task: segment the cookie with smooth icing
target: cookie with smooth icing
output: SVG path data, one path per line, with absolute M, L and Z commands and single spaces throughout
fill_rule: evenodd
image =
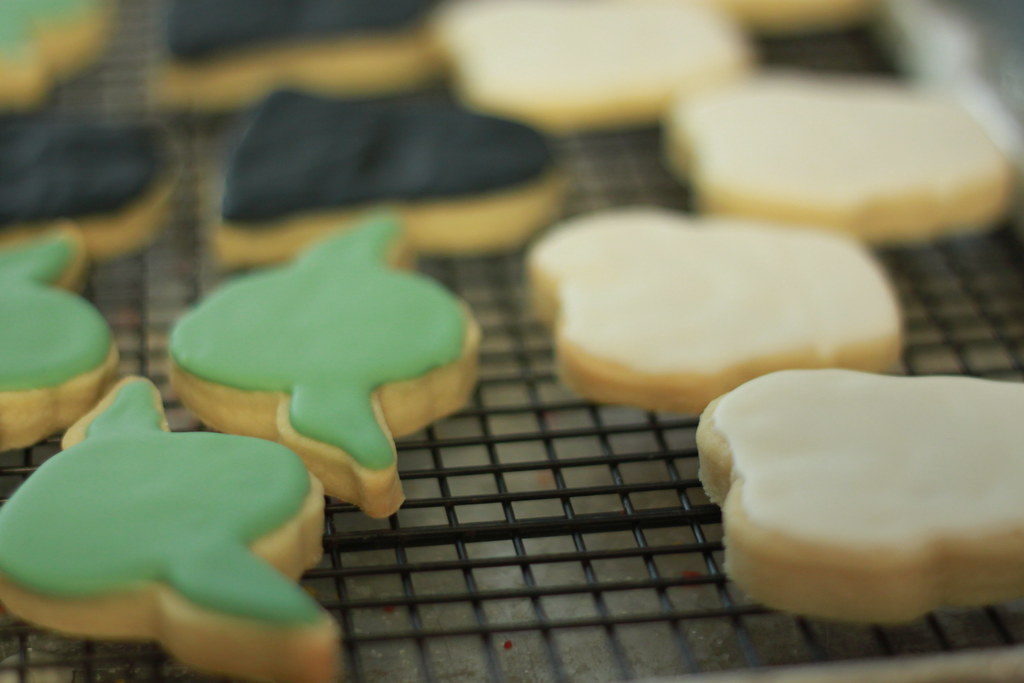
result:
M 73 289 L 81 285 L 85 277 L 86 255 L 80 238 L 72 229 L 53 232 L 16 247 L 0 249 L 0 415 L 0 451 L 31 445 L 70 425 L 93 406 L 114 379 L 117 369 L 118 353 L 109 327 L 98 311 L 86 301 L 62 288 Z
M 701 417 L 697 435 L 701 480 L 710 498 L 723 507 L 726 572 L 753 597 L 769 606 L 818 617 L 855 621 L 895 622 L 909 620 L 941 605 L 982 605 L 1024 596 L 1024 548 L 1019 541 L 1024 534 L 1024 460 L 1019 456 L 1024 437 L 1024 384 L 959 377 L 892 377 L 837 370 L 783 371 L 750 381 L 713 402 Z
M 533 308 L 539 318 L 554 327 L 557 365 L 561 380 L 580 394 L 597 402 L 632 405 L 655 411 L 698 413 L 714 398 L 756 376 L 784 368 L 844 367 L 871 370 L 884 370 L 898 359 L 902 338 L 899 306 L 882 270 L 866 250 L 848 238 L 764 222 L 694 218 L 655 208 L 626 208 L 571 219 L 536 243 L 528 255 L 527 265 Z
M 745 26 L 759 33 L 774 35 L 787 35 L 839 30 L 865 24 L 873 18 L 881 0 L 696 0 L 713 6 L 725 12 Z M 647 2 L 673 2 L 687 3 L 695 0 L 641 0 Z M 625 0 L 633 3 L 638 0 Z
M 97 59 L 105 44 L 114 13 L 113 7 L 108 0 L 5 0 L 0 5 L 0 110 L 22 110 L 40 106 L 55 81 L 71 75 L 89 66 Z
M 206 110 L 227 110 L 244 106 L 281 87 L 293 87 L 330 94 L 359 96 L 412 89 L 435 79 L 442 71 L 442 59 L 426 28 L 435 0 L 210 0 L 171 0 L 164 28 L 166 61 L 156 76 L 157 97 L 170 106 Z
M 949 234 L 990 228 L 1006 215 L 1012 199 L 1011 163 L 976 121 L 954 103 L 887 80 L 858 77 L 770 74 L 713 93 L 677 102 L 668 118 L 667 155 L 678 174 L 693 186 L 700 206 L 706 212 L 796 222 L 844 232 L 874 243 L 920 242 Z
M 247 437 L 206 433 L 169 433 L 157 388 L 143 378 L 128 378 L 116 385 L 101 403 L 66 433 L 63 451 L 41 465 L 0 509 L 0 598 L 11 612 L 34 623 L 82 638 L 153 639 L 190 666 L 210 672 L 266 680 L 324 683 L 335 680 L 340 639 L 336 624 L 294 581 L 322 555 L 323 490 L 295 454 L 279 444 Z
M 687 3 L 554 0 L 495 0 L 458 3 L 439 15 L 436 33 L 455 70 L 457 94 L 471 107 L 494 114 L 522 120 L 554 133 L 656 124 L 675 95 L 695 93 L 733 81 L 747 74 L 752 56 L 744 36 L 727 16 L 702 3 Z
M 462 407 L 475 383 L 479 329 L 466 307 L 440 285 L 418 274 L 396 270 L 387 264 L 399 254 L 401 235 L 397 220 L 381 214 L 314 246 L 289 265 L 239 276 L 201 301 L 174 326 L 170 335 L 171 381 L 183 403 L 204 422 L 218 430 L 277 440 L 296 451 L 330 494 L 360 506 L 369 515 L 379 517 L 393 513 L 404 500 L 397 474 L 393 437 L 410 433 Z
M 412 103 L 389 100 L 371 102 L 328 99 L 284 90 L 263 101 L 243 124 L 227 160 L 221 209 L 222 220 L 213 233 L 214 246 L 221 262 L 232 266 L 260 264 L 288 259 L 311 241 L 344 223 L 354 223 L 370 209 L 384 205 L 400 212 L 410 244 L 416 251 L 451 254 L 477 253 L 515 248 L 555 216 L 567 188 L 546 139 L 532 128 L 513 122 L 476 114 L 449 103 Z
M 66 220 L 75 222 L 92 259 L 110 259 L 136 250 L 149 241 L 162 226 L 172 186 L 171 174 L 163 169 L 157 144 L 151 131 L 142 126 L 17 118 L 0 121 L 0 244 L 32 237 Z

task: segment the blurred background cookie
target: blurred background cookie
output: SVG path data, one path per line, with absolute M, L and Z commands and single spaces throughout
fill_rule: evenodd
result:
M 450 103 L 371 102 L 335 100 L 287 91 L 276 93 L 259 105 L 242 125 L 241 133 L 227 160 L 220 220 L 212 235 L 218 259 L 228 266 L 255 265 L 286 259 L 315 238 L 363 216 L 369 210 L 387 205 L 401 213 L 409 245 L 417 252 L 467 254 L 514 249 L 557 214 L 567 185 L 543 136 L 523 124 L 473 113 Z
M 171 0 L 165 28 L 166 62 L 156 75 L 156 95 L 164 103 L 174 107 L 213 110 L 231 109 L 250 104 L 279 87 L 298 87 L 326 93 L 349 95 L 402 91 L 421 85 L 439 75 L 442 63 L 425 25 L 435 0 Z
M 701 3 L 687 3 L 550 0 L 493 0 L 459 3 L 441 12 L 437 23 L 438 39 L 453 64 L 457 94 L 466 104 L 480 110 L 525 121 L 551 132 L 565 132 L 655 124 L 675 94 L 692 93 L 735 80 L 747 73 L 751 57 L 745 37 L 727 16 Z
M 152 132 L 146 126 L 18 118 L 0 121 L 0 243 L 32 237 L 64 220 L 72 220 L 80 231 L 91 259 L 110 259 L 138 249 L 149 241 L 162 226 L 173 183 L 172 173 L 166 169 Z
M 792 222 L 845 232 L 874 243 L 920 242 L 948 234 L 993 228 L 1011 206 L 1013 174 L 1011 162 L 970 115 L 956 103 L 893 81 L 834 75 L 770 74 L 696 98 L 680 98 L 669 115 L 666 155 L 679 176 L 693 185 L 701 210 L 713 213 Z

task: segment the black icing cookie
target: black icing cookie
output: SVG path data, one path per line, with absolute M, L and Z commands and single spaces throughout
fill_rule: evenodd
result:
M 411 201 L 468 196 L 510 188 L 539 179 L 553 164 L 550 148 L 541 134 L 522 124 L 473 113 L 454 104 L 332 100 L 291 92 L 277 92 L 259 105 L 252 113 L 229 156 L 222 209 L 224 219 L 239 226 L 260 228 L 258 223 L 301 211 L 357 206 L 386 201 Z
M 311 38 L 352 34 L 388 32 L 414 25 L 425 19 L 436 0 L 172 0 L 166 25 L 168 49 L 177 59 L 198 59 L 231 49 L 284 41 L 294 38 Z
M 72 122 L 57 122 L 19 118 L 0 120 L 0 229 L 26 223 L 99 214 L 118 209 L 140 196 L 156 179 L 159 167 L 157 146 L 149 131 L 142 127 Z

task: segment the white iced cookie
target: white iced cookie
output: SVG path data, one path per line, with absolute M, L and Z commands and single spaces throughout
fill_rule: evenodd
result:
M 1024 415 L 1024 385 L 960 377 L 892 377 L 838 370 L 783 371 L 753 380 L 713 402 L 703 414 L 697 434 L 701 480 L 710 498 L 723 506 L 727 573 L 752 596 L 767 605 L 803 614 L 844 620 L 890 622 L 912 619 L 940 605 L 979 605 L 1024 596 L 1024 460 L 1021 456 L 1024 422 L 1014 416 Z
M 563 382 L 593 401 L 634 405 L 651 410 L 698 413 L 715 397 L 759 375 L 786 368 L 843 367 L 868 370 L 884 370 L 897 359 L 902 345 L 899 307 L 881 269 L 864 249 L 849 239 L 824 233 L 757 222 L 719 219 L 693 219 L 653 207 L 609 211 L 571 220 L 535 245 L 527 259 L 533 307 L 542 320 L 555 326 L 558 369 Z
M 701 208 L 710 212 L 821 225 L 877 243 L 919 242 L 949 233 L 989 227 L 1004 215 L 1010 206 L 1012 179 L 1010 162 L 969 115 L 953 103 L 887 80 L 850 77 L 772 74 L 692 99 L 680 99 L 668 115 L 667 157 L 695 188 Z
M 777 34 L 790 34 L 834 30 L 860 24 L 871 18 L 880 0 L 701 0 L 706 4 L 714 6 L 728 13 L 744 25 L 760 33 Z M 649 2 L 673 1 L 683 3 L 692 2 L 696 0 L 642 0 Z
M 608 0 L 493 0 L 457 4 L 442 13 L 437 23 L 438 38 L 454 65 L 459 96 L 474 108 L 526 121 L 554 132 L 652 124 L 661 117 L 673 94 L 692 93 L 735 80 L 748 72 L 751 57 L 743 35 L 724 14 L 698 3 L 627 3 Z

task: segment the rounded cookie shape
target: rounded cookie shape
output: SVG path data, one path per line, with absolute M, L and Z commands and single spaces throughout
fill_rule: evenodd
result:
M 571 0 L 494 0 L 484 3 L 465 2 L 453 6 L 438 19 L 438 38 L 455 65 L 457 92 L 466 103 L 478 109 L 526 121 L 557 133 L 583 130 L 654 124 L 661 116 L 675 93 L 690 94 L 737 79 L 748 71 L 751 56 L 744 37 L 725 15 L 699 3 L 630 3 L 602 0 L 581 3 Z
M 554 326 L 558 373 L 568 385 L 593 401 L 634 405 L 651 410 L 699 412 L 715 397 L 757 375 L 785 368 L 834 366 L 881 371 L 896 361 L 902 345 L 899 306 L 882 270 L 865 249 L 847 238 L 763 222 L 692 218 L 666 210 L 639 207 L 606 211 L 573 219 L 535 243 L 527 260 L 533 307 L 539 317 Z
M 922 241 L 955 232 L 988 228 L 1005 215 L 1010 205 L 1012 176 L 1009 161 L 974 120 L 956 104 L 887 80 L 855 77 L 772 74 L 693 99 L 680 99 L 668 117 L 667 156 L 679 175 L 686 177 L 695 189 L 701 209 L 709 212 L 795 222 L 846 232 L 871 242 L 894 243 Z
M 702 415 L 697 435 L 701 480 L 710 498 L 723 506 L 727 573 L 755 598 L 771 606 L 803 614 L 852 621 L 905 621 L 941 605 L 978 605 L 1024 596 L 1022 533 L 1024 464 L 1019 455 L 1024 429 L 1013 416 L 1024 409 L 1024 385 L 962 377 L 893 377 L 839 370 L 782 371 L 753 380 L 714 401 Z
M 69 230 L 48 235 L 16 248 L 0 250 L 0 365 L 0 450 L 31 445 L 52 433 L 68 426 L 93 406 L 116 373 L 117 353 L 110 330 L 102 316 L 88 302 L 57 287 L 79 285 L 84 267 L 84 252 L 80 238 Z
M 386 265 L 402 239 L 395 219 L 379 215 L 310 249 L 291 265 L 238 277 L 205 299 L 177 323 L 171 332 L 172 381 L 183 402 L 205 422 L 220 430 L 279 440 L 297 451 L 331 494 L 357 504 L 374 517 L 392 514 L 403 501 L 395 463 L 393 437 L 414 431 L 462 406 L 475 382 L 478 329 L 466 308 L 440 285 L 419 275 L 396 270 Z
M 63 451 L 40 467 L 0 510 L 0 595 L 12 612 L 39 624 L 76 635 L 118 638 L 155 638 L 186 663 L 213 672 L 281 680 L 330 681 L 337 664 L 337 627 L 292 580 L 319 560 L 323 502 L 322 489 L 288 448 L 263 440 L 207 433 L 169 434 L 156 388 L 145 379 L 125 379 L 89 414 L 67 432 Z

